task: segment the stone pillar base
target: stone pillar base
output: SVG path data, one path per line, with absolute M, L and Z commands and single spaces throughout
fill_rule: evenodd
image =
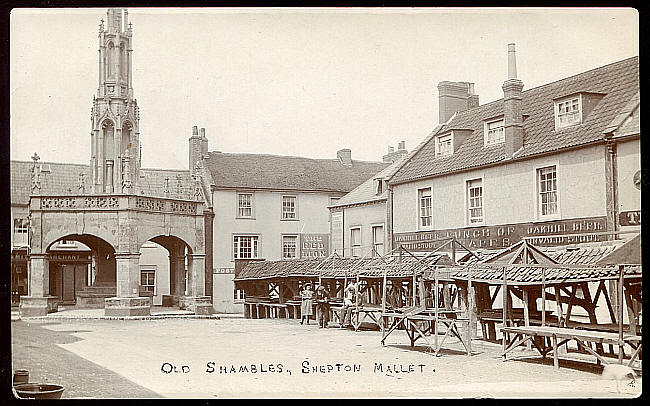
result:
M 21 296 L 19 308 L 21 318 L 24 317 L 35 317 L 46 316 L 48 313 L 57 312 L 58 308 L 59 298 L 55 296 L 34 297 L 30 296 Z
M 151 301 L 150 297 L 113 297 L 105 299 L 105 316 L 150 316 Z
M 179 308 L 192 311 L 196 314 L 207 315 L 213 314 L 214 312 L 212 305 L 210 296 L 184 296 L 179 299 Z
M 162 295 L 162 306 L 165 307 L 172 307 L 179 306 L 179 297 L 175 295 Z

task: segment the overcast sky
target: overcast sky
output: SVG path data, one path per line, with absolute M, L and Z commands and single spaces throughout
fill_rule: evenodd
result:
M 211 150 L 334 158 L 338 149 L 350 147 L 353 159 L 379 160 L 389 147 L 404 139 L 410 151 L 438 124 L 437 83 L 444 80 L 474 82 L 481 104 L 503 97 L 501 86 L 507 75 L 507 43 L 516 42 L 518 75 L 528 89 L 638 54 L 638 15 L 633 9 L 388 9 L 286 10 L 152 9 L 128 9 L 134 32 L 133 84 L 141 115 L 142 165 L 146 167 L 187 169 L 187 141 L 193 125 L 205 127 Z M 101 18 L 106 19 L 106 9 L 13 9 L 10 22 L 11 108 L 11 159 L 27 160 L 36 150 L 44 161 L 88 163 L 90 158 L 91 103 L 98 86 L 98 26 Z

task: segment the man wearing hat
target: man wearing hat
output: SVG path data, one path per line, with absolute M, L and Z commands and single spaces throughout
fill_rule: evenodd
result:
M 340 328 L 345 328 L 350 327 L 351 323 L 352 306 L 354 306 L 356 295 L 356 283 L 350 281 L 344 292 L 344 304 L 341 311 L 340 322 L 341 323 Z
M 329 293 L 324 285 L 319 285 L 316 290 L 316 301 L 317 321 L 319 325 L 319 328 L 326 328 L 329 320 L 329 312 L 330 308 L 329 301 Z

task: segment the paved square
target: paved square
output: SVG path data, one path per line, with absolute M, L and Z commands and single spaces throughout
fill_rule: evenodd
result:
M 599 366 L 562 361 L 560 371 L 553 371 L 551 360 L 542 361 L 531 352 L 515 352 L 515 356 L 528 357 L 524 360 L 501 361 L 500 346 L 477 341 L 473 345 L 476 355 L 469 357 L 462 353 L 459 342 L 450 341 L 440 358 L 426 352 L 423 347 L 409 348 L 407 335 L 399 330 L 390 336 L 385 347 L 380 344 L 381 333 L 374 331 L 353 332 L 336 328 L 320 329 L 314 324 L 302 326 L 295 320 L 223 318 L 219 320 L 167 319 L 161 320 L 90 320 L 20 321 L 12 323 L 14 347 L 14 367 L 27 369 L 38 377 L 39 369 L 58 368 L 46 360 L 38 365 L 23 365 L 32 361 L 24 357 L 18 362 L 16 354 L 24 353 L 25 336 L 43 331 L 65 333 L 70 339 L 54 341 L 37 351 L 45 352 L 63 349 L 73 357 L 57 367 L 74 371 L 77 358 L 90 363 L 123 381 L 118 387 L 119 393 L 86 391 L 81 385 L 66 393 L 63 397 L 179 397 L 183 398 L 321 396 L 340 397 L 371 396 L 474 397 L 601 397 L 634 396 L 641 391 L 641 378 L 637 379 L 634 387 L 626 386 L 622 395 L 617 394 L 614 382 L 601 380 Z M 86 377 L 82 367 L 80 373 L 90 389 L 99 382 L 90 368 Z

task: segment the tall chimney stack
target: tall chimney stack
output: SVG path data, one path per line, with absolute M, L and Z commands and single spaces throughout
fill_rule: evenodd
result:
M 344 166 L 352 166 L 351 151 L 350 149 L 342 149 L 338 151 L 337 152 L 337 157 Z
M 443 81 L 438 84 L 439 102 L 439 124 L 444 123 L 457 112 L 463 111 L 479 106 L 478 96 L 474 92 L 474 83 L 466 82 L 457 82 Z
M 517 79 L 516 63 L 515 44 L 512 43 L 508 45 L 508 78 L 504 83 L 502 87 L 504 94 L 504 114 L 505 150 L 506 158 L 511 158 L 519 149 L 523 147 L 523 127 L 522 98 L 523 82 Z
M 192 126 L 192 135 L 189 139 L 189 157 L 188 164 L 190 173 L 193 174 L 195 173 L 195 168 L 196 162 L 200 160 L 203 154 L 202 151 L 202 139 L 199 134 L 198 126 Z

